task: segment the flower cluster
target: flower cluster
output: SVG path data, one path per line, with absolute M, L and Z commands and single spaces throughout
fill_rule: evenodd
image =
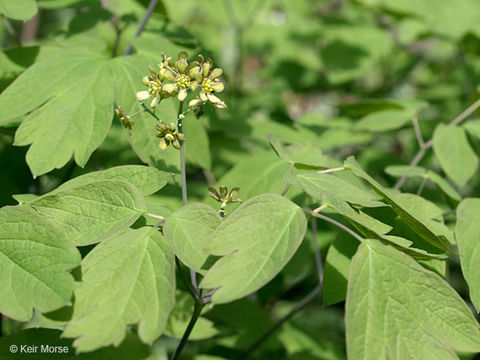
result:
M 224 210 L 227 205 L 233 203 L 241 202 L 241 200 L 239 199 L 235 199 L 238 195 L 240 191 L 240 188 L 236 187 L 232 188 L 230 192 L 228 192 L 228 190 L 226 186 L 220 186 L 219 191 L 220 189 L 219 193 L 215 188 L 209 186 L 208 191 L 210 196 L 217 201 L 221 203 L 221 207 L 220 205 L 221 210 Z
M 121 106 L 117 106 L 119 107 L 115 109 L 115 112 L 120 119 L 123 126 L 125 128 L 130 131 L 131 131 L 132 127 L 134 124 L 135 123 L 133 119 L 127 115 Z
M 185 134 L 178 132 L 178 131 L 174 123 L 170 123 L 168 126 L 161 122 L 155 126 L 157 132 L 156 136 L 162 139 L 159 144 L 160 150 L 165 150 L 170 145 L 177 149 L 181 149 L 180 142 L 185 142 Z
M 150 105 L 153 109 L 157 106 L 161 99 L 172 97 L 177 97 L 179 101 L 183 102 L 186 98 L 189 91 L 194 92 L 199 88 L 198 98 L 194 99 L 189 102 L 189 107 L 195 107 L 205 103 L 209 103 L 219 108 L 225 108 L 226 104 L 213 93 L 219 93 L 223 91 L 224 85 L 219 78 L 223 73 L 222 69 L 218 68 L 213 69 L 213 63 L 211 59 L 205 60 L 203 56 L 199 55 L 198 60 L 188 62 L 188 54 L 183 51 L 178 54 L 178 60 L 174 62 L 171 58 L 162 53 L 162 62 L 159 65 L 159 71 L 157 72 L 151 67 L 149 68 L 150 72 L 150 76 L 146 76 L 143 80 L 144 85 L 148 87 L 148 90 L 136 92 L 137 97 L 141 102 L 153 97 Z

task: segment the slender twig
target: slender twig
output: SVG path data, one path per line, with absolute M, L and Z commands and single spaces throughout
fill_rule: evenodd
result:
M 319 294 L 321 290 L 321 286 L 319 285 L 309 293 L 298 303 L 292 308 L 292 310 L 278 321 L 260 337 L 247 349 L 236 359 L 239 360 L 244 360 L 248 358 L 253 351 L 254 351 L 263 343 L 283 325 L 287 321 L 291 318 L 311 301 Z
M 480 98 L 470 106 L 449 123 L 452 127 L 458 125 L 480 107 Z M 422 160 L 425 155 L 427 149 L 431 148 L 433 145 L 433 137 L 425 143 L 423 147 L 421 147 L 413 159 L 410 163 L 410 166 L 415 166 Z M 403 186 L 407 179 L 407 176 L 402 176 L 397 182 L 394 186 L 395 189 L 399 189 Z
M 412 122 L 414 127 L 415 134 L 420 148 L 424 148 L 425 147 L 425 143 L 422 136 L 421 131 L 419 124 L 418 118 L 416 116 L 412 118 Z
M 165 218 L 162 216 L 147 212 L 146 214 L 145 212 L 145 215 L 150 217 L 165 221 Z
M 416 193 L 416 195 L 420 196 L 422 193 L 425 186 L 428 181 L 428 178 L 426 177 L 424 178 L 423 178 L 421 183 Z
M 361 236 L 346 226 L 335 220 L 329 217 L 322 214 L 316 213 L 313 211 L 306 209 L 302 209 L 304 212 L 309 214 L 314 217 L 321 219 L 330 223 L 338 227 L 351 235 L 361 242 L 364 240 Z
M 450 124 L 450 125 L 455 126 L 459 124 L 469 116 L 480 107 L 480 99 L 479 99 L 476 101 L 464 111 L 453 120 Z
M 453 214 L 457 213 L 456 212 L 456 209 L 452 209 L 454 210 L 450 210 L 442 213 L 441 215 L 443 216 L 447 216 Z
M 345 168 L 343 167 L 336 167 L 338 168 L 334 168 L 323 170 L 317 171 L 317 173 L 322 174 L 336 172 L 345 170 Z
M 146 112 L 147 112 L 152 116 L 158 121 L 161 121 L 159 117 L 150 109 L 142 102 L 140 102 L 141 106 L 143 107 Z
M 171 360 L 176 360 L 179 356 L 187 342 L 190 335 L 197 321 L 201 314 L 201 312 L 205 304 L 201 303 L 195 302 L 194 306 L 194 310 L 192 316 L 186 329 L 174 353 L 171 358 Z
M 291 184 L 287 182 L 281 192 L 280 195 L 283 196 L 285 195 L 291 186 Z M 294 168 L 295 168 L 294 164 L 291 164 L 290 171 L 289 170 L 289 175 L 292 176 L 294 172 Z
M 134 39 L 140 36 L 144 29 L 156 6 L 158 2 L 158 0 L 151 0 L 146 10 L 145 14 L 140 23 L 134 35 Z M 130 43 L 124 53 L 124 55 L 130 55 L 133 50 L 133 45 L 131 44 Z

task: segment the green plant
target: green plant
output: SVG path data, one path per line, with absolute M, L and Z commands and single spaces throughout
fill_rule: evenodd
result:
M 476 84 L 480 73 L 480 39 L 474 18 L 480 14 L 471 0 L 463 0 L 447 17 L 444 0 L 413 5 L 406 0 L 389 4 L 378 1 L 234 1 L 53 0 L 0 0 L 2 51 L 0 55 L 0 183 L 3 187 L 0 214 L 0 306 L 1 320 L 0 359 L 64 357 L 86 359 L 185 359 L 206 360 L 237 359 L 472 359 L 480 350 L 480 281 L 478 273 L 480 226 L 478 155 L 480 151 L 480 120 L 471 119 L 480 106 Z

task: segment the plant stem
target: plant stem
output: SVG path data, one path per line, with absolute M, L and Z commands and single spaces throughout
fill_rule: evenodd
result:
M 339 168 L 334 168 L 323 170 L 317 171 L 317 173 L 322 174 L 328 173 L 342 171 L 346 169 L 343 167 L 337 167 Z
M 291 318 L 311 301 L 319 294 L 321 290 L 321 286 L 319 285 L 309 293 L 298 303 L 294 307 L 288 314 L 283 317 L 277 322 L 260 337 L 247 349 L 235 360 L 243 360 L 247 359 L 250 354 L 255 350 L 263 343 L 273 334 L 287 321 Z
M 159 117 L 152 111 L 142 102 L 140 102 L 141 106 L 143 107 L 146 112 L 147 112 L 158 121 L 161 121 Z
M 314 217 L 321 219 L 330 223 L 338 227 L 351 235 L 361 242 L 364 240 L 360 235 L 346 226 L 335 220 L 327 216 L 315 212 L 307 209 L 302 209 L 304 212 L 309 214 Z
M 187 205 L 188 201 L 187 192 L 186 175 L 185 162 L 185 145 L 183 141 L 180 142 L 181 150 L 180 148 L 181 176 L 182 198 L 183 206 Z M 179 133 L 183 133 L 183 121 L 181 117 L 183 110 L 183 100 L 179 104 L 177 119 L 177 128 Z
M 176 256 L 175 259 L 176 267 L 179 273 L 181 279 L 187 289 L 193 298 L 196 304 L 197 303 L 201 303 L 203 302 L 201 298 L 193 287 L 191 283 L 187 280 L 183 272 L 181 264 L 178 258 Z
M 144 17 L 142 18 L 141 22 L 134 35 L 134 39 L 140 36 L 144 29 L 156 6 L 158 2 L 158 0 L 151 0 L 146 10 Z M 130 43 L 124 53 L 124 55 L 130 55 L 133 50 L 133 45 L 131 44 Z
M 180 154 L 181 176 L 182 202 L 184 206 L 188 204 L 187 186 L 186 177 L 185 145 L 185 141 L 180 141 Z M 179 133 L 184 133 L 183 128 L 183 101 L 180 101 L 178 110 L 177 119 L 177 129 Z M 190 269 L 190 273 L 191 281 L 193 287 L 195 291 L 196 296 L 198 297 L 198 287 L 196 275 L 195 271 L 192 269 Z
M 453 120 L 450 123 L 451 126 L 457 126 L 475 111 L 480 107 L 480 99 L 476 101 L 460 114 Z M 433 137 L 431 139 L 424 143 L 424 147 L 420 146 L 419 150 L 413 159 L 410 163 L 410 166 L 416 166 L 423 158 L 425 154 L 427 149 L 431 148 L 433 145 Z M 408 177 L 403 175 L 397 182 L 394 186 L 395 189 L 399 189 L 403 186 L 406 181 Z
M 158 219 L 162 221 L 165 221 L 165 218 L 162 216 L 147 212 L 146 214 L 145 212 L 145 215 L 150 217 Z
M 194 310 L 192 316 L 188 325 L 174 353 L 171 358 L 171 360 L 176 360 L 179 356 L 187 342 L 190 335 L 198 319 L 205 304 L 201 303 L 195 302 L 194 306 Z

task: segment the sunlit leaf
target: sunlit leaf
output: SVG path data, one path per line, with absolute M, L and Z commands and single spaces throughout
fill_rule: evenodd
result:
M 118 346 L 125 337 L 127 325 L 138 323 L 138 333 L 141 340 L 150 344 L 160 336 L 165 326 L 169 314 L 174 305 L 175 285 L 174 256 L 170 244 L 162 237 L 158 231 L 149 227 L 145 227 L 135 230 L 129 229 L 108 239 L 97 246 L 82 261 L 82 282 L 75 292 L 75 301 L 73 317 L 65 329 L 63 336 L 76 339 L 74 345 L 78 351 L 83 352 L 94 350 L 107 345 Z
M 260 288 L 273 278 L 286 264 L 294 254 L 303 239 L 306 229 L 307 222 L 302 210 L 295 204 L 280 195 L 264 194 L 253 198 L 243 204 L 220 225 L 210 239 L 207 250 L 210 254 L 223 257 L 214 264 L 206 274 L 201 283 L 201 287 L 209 289 L 218 288 L 212 298 L 212 303 L 225 303 L 243 297 Z
M 456 292 L 438 275 L 423 268 L 410 257 L 392 247 L 375 240 L 365 240 L 360 246 L 351 264 L 349 275 L 346 305 L 346 323 L 347 353 L 349 358 L 368 359 L 403 359 L 416 358 L 428 360 L 446 359 L 458 359 L 454 351 L 469 352 L 480 352 L 480 334 L 479 325 L 467 306 Z
M 0 284 L 2 291 L 0 298 L 0 312 L 7 316 L 20 321 L 28 321 L 32 316 L 32 308 L 45 312 L 55 310 L 70 303 L 73 284 L 73 278 L 68 272 L 80 264 L 80 254 L 64 234 L 31 209 L 23 206 L 0 208 L 0 266 L 2 270 L 0 274 Z

